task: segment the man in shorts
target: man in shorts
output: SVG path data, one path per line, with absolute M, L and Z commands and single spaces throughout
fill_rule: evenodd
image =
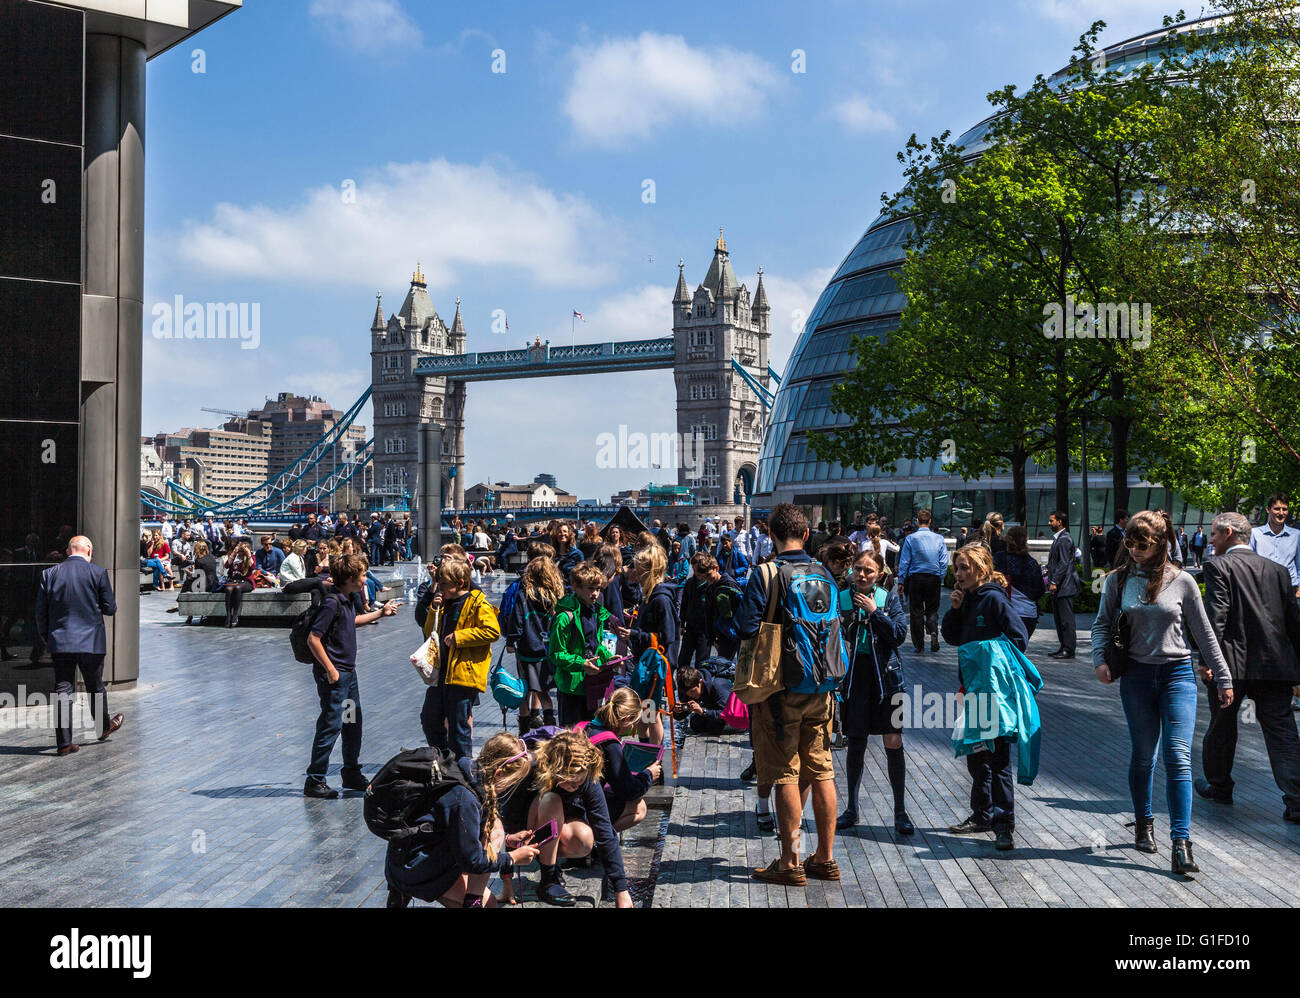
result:
M 832 691 L 800 692 L 787 688 L 750 707 L 751 733 L 760 798 L 766 786 L 774 788 L 782 854 L 766 868 L 755 870 L 753 876 L 760 881 L 788 886 L 803 886 L 808 878 L 837 881 L 841 874 L 832 856 L 837 803 L 831 754 Z M 772 565 L 812 562 L 804 546 L 809 536 L 809 523 L 803 511 L 790 503 L 780 503 L 767 519 L 776 554 Z M 766 613 L 774 570 L 754 570 L 750 575 L 735 623 L 741 639 L 756 637 Z M 811 793 L 817 834 L 817 851 L 804 862 L 800 862 L 798 838 L 802 812 Z

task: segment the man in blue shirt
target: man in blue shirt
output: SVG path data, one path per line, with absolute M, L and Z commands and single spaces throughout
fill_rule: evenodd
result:
M 258 569 L 268 574 L 278 576 L 282 564 L 285 557 L 283 551 L 273 545 L 271 535 L 263 534 L 260 539 L 261 546 L 255 556 L 255 563 Z
M 931 529 L 932 516 L 930 509 L 921 509 L 916 516 L 918 529 L 907 536 L 902 545 L 898 565 L 899 587 L 909 599 L 912 643 L 917 654 L 924 651 L 924 633 L 928 631 L 931 636 L 931 652 L 939 651 L 939 624 L 938 613 L 942 583 L 946 575 L 949 558 L 944 538 Z
M 1288 571 L 1292 585 L 1300 597 L 1300 530 L 1286 525 L 1289 508 L 1288 498 L 1280 493 L 1269 497 L 1266 504 L 1268 518 L 1265 525 L 1257 526 L 1251 531 L 1250 548 L 1259 554 L 1285 567 Z

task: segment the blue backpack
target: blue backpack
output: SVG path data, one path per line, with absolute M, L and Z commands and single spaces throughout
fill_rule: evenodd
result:
M 511 582 L 503 594 L 502 601 L 499 610 L 499 616 L 503 618 L 510 618 L 521 588 L 522 576 Z
M 668 661 L 661 650 L 655 647 L 645 648 L 645 650 L 636 662 L 630 675 L 628 685 L 643 701 L 650 699 L 659 699 L 659 691 L 663 689 L 667 678 Z
M 782 629 L 782 661 L 783 679 L 788 691 L 799 694 L 823 693 L 833 690 L 844 677 L 849 657 L 842 635 L 839 611 L 839 589 L 830 572 L 817 562 L 782 562 L 774 580 Z

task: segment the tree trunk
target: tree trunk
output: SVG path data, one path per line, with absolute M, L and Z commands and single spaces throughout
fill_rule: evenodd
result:
M 1027 511 L 1027 496 L 1025 467 L 1027 462 L 1027 451 L 1018 444 L 1013 447 L 1012 457 L 1013 501 L 1012 519 L 1028 528 L 1026 521 Z
M 1110 421 L 1112 441 L 1112 486 L 1113 496 L 1112 517 L 1115 510 L 1128 509 L 1129 499 L 1127 447 L 1132 422 L 1127 412 L 1125 401 L 1125 387 L 1123 371 L 1114 371 L 1111 378 L 1111 397 L 1115 414 Z
M 1055 489 L 1056 493 L 1055 506 L 1056 510 L 1067 516 L 1069 511 L 1069 484 L 1070 462 L 1069 458 L 1070 436 L 1070 427 L 1068 421 L 1068 408 L 1065 403 L 1067 396 L 1068 382 L 1066 376 L 1066 358 L 1064 345 L 1058 345 L 1056 352 L 1057 403 L 1054 417 Z

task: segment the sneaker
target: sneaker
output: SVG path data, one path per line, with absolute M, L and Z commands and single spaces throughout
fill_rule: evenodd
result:
M 739 777 L 742 782 L 752 782 L 756 780 L 756 769 L 755 764 L 751 758 L 751 762 L 740 772 Z
M 972 814 L 961 823 L 949 826 L 949 831 L 957 835 L 984 833 L 992 830 L 991 824 L 980 820 L 976 815 Z
M 341 775 L 341 784 L 344 790 L 359 791 L 363 792 L 367 790 L 369 784 L 368 780 L 360 770 L 352 772 L 343 772 Z
M 1009 826 L 1002 826 L 996 830 L 995 848 L 999 850 L 1004 851 L 1014 850 L 1015 846 L 1013 828 Z
M 339 796 L 338 791 L 332 788 L 323 780 L 308 776 L 305 782 L 303 790 L 304 796 L 325 799 L 335 799 Z

